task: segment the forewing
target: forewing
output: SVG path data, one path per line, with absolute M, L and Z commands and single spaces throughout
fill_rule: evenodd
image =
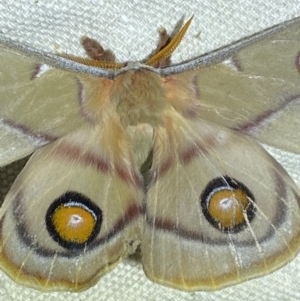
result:
M 15 160 L 30 154 L 33 150 L 54 140 L 78 128 L 87 122 L 81 112 L 80 102 L 82 101 L 81 88 L 75 73 L 57 68 L 53 68 L 43 62 L 43 55 L 36 56 L 33 51 L 26 53 L 26 47 L 22 47 L 22 51 L 6 45 L 0 42 L 0 154 L 0 166 L 5 165 Z
M 169 81 L 173 80 L 175 85 L 184 86 L 188 90 L 193 92 L 185 103 L 184 108 L 203 119 L 254 136 L 261 142 L 287 150 L 299 153 L 300 137 L 299 133 L 300 123 L 300 77 L 299 73 L 300 29 L 300 18 L 278 25 L 271 29 L 240 41 L 190 62 L 185 66 L 193 66 L 193 70 L 169 76 Z

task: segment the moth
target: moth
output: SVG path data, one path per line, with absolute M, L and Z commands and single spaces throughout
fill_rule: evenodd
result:
M 300 154 L 300 18 L 296 18 L 237 42 L 178 65 L 172 65 L 170 57 L 184 35 L 192 19 L 172 38 L 162 29 L 157 48 L 145 62 L 118 63 L 111 51 L 106 50 L 95 40 L 85 37 L 81 42 L 89 58 L 45 53 L 0 36 L 0 161 L 2 166 L 33 153 L 6 196 L 0 211 L 0 265 L 2 270 L 19 283 L 43 290 L 83 290 L 91 286 L 125 257 L 140 249 L 143 267 L 147 277 L 160 284 L 183 290 L 215 290 L 272 272 L 292 260 L 300 249 L 300 190 L 284 169 L 259 143 L 263 143 Z

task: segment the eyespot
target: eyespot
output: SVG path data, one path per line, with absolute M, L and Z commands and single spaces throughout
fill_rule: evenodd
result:
M 242 183 L 234 179 L 227 176 L 214 179 L 208 183 L 201 196 L 201 202 L 202 210 L 204 215 L 211 225 L 223 232 L 228 233 L 235 233 L 239 232 L 247 226 L 253 219 L 255 215 L 254 197 L 250 190 Z
M 47 229 L 53 239 L 61 246 L 68 249 L 81 249 L 83 248 L 96 237 L 100 230 L 102 221 L 102 213 L 99 207 L 94 204 L 91 200 L 82 194 L 72 191 L 68 191 L 55 200 L 48 209 L 45 217 Z

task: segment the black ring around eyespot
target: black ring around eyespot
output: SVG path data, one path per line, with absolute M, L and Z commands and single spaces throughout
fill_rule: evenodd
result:
M 80 250 L 86 247 L 88 243 L 94 240 L 100 231 L 102 222 L 102 212 L 100 208 L 96 205 L 87 197 L 80 193 L 73 191 L 68 191 L 55 200 L 53 202 L 49 207 L 46 214 L 45 219 L 47 229 L 51 237 L 61 246 L 69 250 Z M 73 241 L 64 239 L 59 233 L 57 228 L 54 224 L 53 218 L 58 210 L 62 208 L 70 208 L 75 207 L 87 212 L 94 220 L 94 224 L 92 230 L 84 242 Z
M 247 226 L 247 222 L 246 220 L 242 223 L 228 227 L 222 227 L 220 222 L 210 214 L 209 208 L 210 202 L 213 196 L 218 192 L 224 190 L 231 191 L 240 190 L 248 197 L 246 198 L 250 200 L 247 207 L 245 211 L 249 223 L 252 221 L 255 215 L 255 208 L 254 204 L 255 200 L 254 196 L 250 190 L 242 183 L 233 178 L 227 176 L 223 176 L 225 177 L 216 178 L 210 181 L 207 185 L 200 197 L 202 210 L 203 213 L 208 222 L 214 227 L 224 233 L 237 233 L 246 228 Z

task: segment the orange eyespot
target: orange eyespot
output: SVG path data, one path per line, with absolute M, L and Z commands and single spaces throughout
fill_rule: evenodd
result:
M 253 202 L 254 202 L 254 197 L 248 188 L 240 182 L 232 178 L 225 176 L 226 177 L 213 179 L 207 186 L 201 196 L 201 203 L 203 212 L 207 220 L 216 228 L 224 232 L 230 232 L 234 233 L 240 231 L 246 227 L 248 222 L 253 221 L 255 209 Z
M 83 243 L 87 242 L 95 226 L 96 220 L 93 213 L 77 205 L 73 206 L 68 206 L 60 205 L 55 211 L 52 217 L 52 221 L 57 233 L 59 233 L 60 237 L 66 241 L 77 243 Z
M 49 208 L 46 215 L 46 220 L 47 228 L 51 236 L 57 242 L 62 246 L 68 249 L 78 249 L 82 248 L 96 237 L 100 230 L 102 218 L 101 210 L 86 197 L 84 195 L 74 192 L 66 192 L 66 193 L 54 201 Z

